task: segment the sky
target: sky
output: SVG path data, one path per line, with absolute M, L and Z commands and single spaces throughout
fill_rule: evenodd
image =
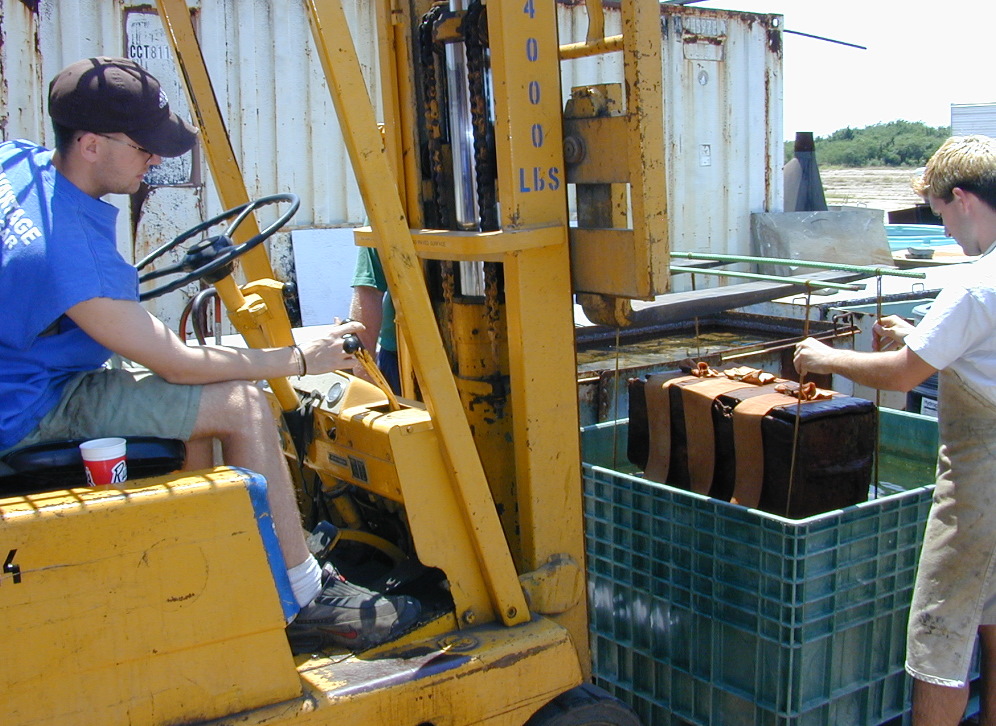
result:
M 923 122 L 931 126 L 949 126 L 951 103 L 996 103 L 996 86 L 992 72 L 996 4 L 991 0 L 951 0 L 941 3 L 919 3 L 906 0 L 704 0 L 698 7 L 784 15 L 784 28 L 864 46 L 864 50 L 787 33 L 783 34 L 784 139 L 793 139 L 796 131 L 810 131 L 821 137 L 848 126 L 858 128 L 899 119 Z

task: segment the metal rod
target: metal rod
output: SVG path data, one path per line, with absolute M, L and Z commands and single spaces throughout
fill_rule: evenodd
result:
M 855 265 L 815 261 L 735 255 L 692 252 L 671 251 L 671 256 L 692 259 L 710 260 L 733 263 L 739 262 L 761 264 L 780 264 L 798 267 L 815 268 L 838 271 L 861 273 L 866 273 L 870 275 L 882 275 L 922 279 L 926 277 L 925 273 L 911 270 L 901 270 L 893 268 Z
M 799 285 L 811 285 L 821 288 L 827 288 L 853 291 L 864 290 L 864 285 L 850 283 L 835 283 L 826 281 L 810 280 L 803 278 L 760 274 L 756 273 L 738 272 L 725 270 L 675 266 L 670 266 L 670 272 L 675 273 L 705 274 L 716 276 L 733 277 Z
M 596 40 L 567 44 L 559 46 L 559 53 L 561 60 L 568 60 L 597 55 L 623 51 L 623 35 L 617 35 Z
M 739 353 L 721 356 L 721 361 L 725 362 L 731 360 L 759 355 L 771 352 L 775 352 L 796 346 L 804 338 L 801 336 L 796 338 L 759 344 L 741 349 Z M 855 330 L 853 329 L 842 332 L 833 331 L 812 336 L 816 340 L 825 341 L 848 337 L 854 338 Z
M 458 227 L 465 230 L 477 229 L 478 217 L 476 179 L 474 168 L 473 131 L 466 48 L 463 42 L 445 44 L 445 59 L 447 83 L 449 94 L 448 101 L 452 164 L 454 202 Z M 465 9 L 463 0 L 449 0 L 449 10 L 455 14 Z
M 792 446 L 788 489 L 786 501 L 786 517 L 790 517 L 798 454 L 799 438 L 801 423 L 801 405 L 803 398 L 803 389 L 805 382 L 805 371 L 801 371 L 799 376 Z M 805 314 L 803 325 L 803 338 L 809 337 L 811 304 L 812 288 L 807 285 Z
M 873 481 L 874 489 L 874 498 L 877 499 L 879 495 L 880 472 L 879 468 L 880 460 L 881 424 L 880 420 L 881 400 L 881 389 L 876 386 L 875 393 L 875 426 L 876 434 L 874 452 Z M 878 275 L 877 279 L 876 302 L 876 324 L 882 320 L 882 277 Z

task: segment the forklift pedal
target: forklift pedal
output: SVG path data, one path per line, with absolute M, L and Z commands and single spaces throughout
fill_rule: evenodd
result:
M 323 520 L 317 523 L 315 527 L 306 537 L 306 543 L 309 550 L 319 562 L 323 561 L 338 542 L 340 538 L 340 532 L 338 527 L 331 523 Z

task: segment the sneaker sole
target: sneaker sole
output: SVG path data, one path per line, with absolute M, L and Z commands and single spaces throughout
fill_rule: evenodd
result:
M 398 616 L 397 620 L 386 633 L 363 634 L 350 625 L 339 624 L 335 625 L 318 623 L 308 624 L 293 622 L 285 629 L 294 654 L 326 649 L 331 646 L 342 647 L 354 652 L 359 652 L 386 643 L 403 635 L 417 624 L 422 609 L 417 601 L 410 600 L 409 605 Z

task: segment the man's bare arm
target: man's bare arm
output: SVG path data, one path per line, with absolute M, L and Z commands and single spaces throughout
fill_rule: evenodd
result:
M 908 348 L 904 346 L 897 350 L 870 352 L 834 349 L 812 338 L 808 338 L 796 346 L 793 360 L 796 370 L 802 373 L 829 373 L 841 375 L 859 384 L 883 390 L 909 391 L 932 375 L 936 370 Z
M 170 382 L 185 384 L 201 384 L 232 380 L 258 380 L 297 375 L 300 371 L 300 363 L 294 348 L 252 349 L 232 348 L 221 346 L 188 346 L 175 333 L 136 302 L 103 298 L 96 298 L 74 305 L 66 314 L 96 341 L 118 354 L 148 368 Z M 362 332 L 362 324 L 351 322 L 334 328 L 327 337 L 302 343 L 300 347 L 309 373 L 321 373 L 350 367 L 353 359 L 342 350 L 342 335 Z
M 362 323 L 366 329 L 359 336 L 365 348 L 371 352 L 375 350 L 383 318 L 383 298 L 385 293 L 374 287 L 363 285 L 353 286 L 353 294 L 350 307 L 349 317 Z

